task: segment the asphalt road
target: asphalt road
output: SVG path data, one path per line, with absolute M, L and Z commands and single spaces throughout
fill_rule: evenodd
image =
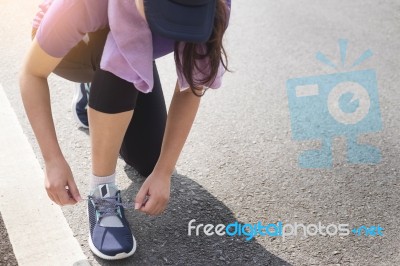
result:
M 14 254 L 13 249 L 11 244 L 2 218 L 0 213 L 0 237 L 1 241 L 0 248 L 0 255 L 1 253 L 0 260 L 0 265 L 10 266 L 14 265 L 18 265 Z
M 230 263 L 236 265 L 400 265 L 399 212 L 400 145 L 398 140 L 400 127 L 400 96 L 398 92 L 400 55 L 400 5 L 399 1 L 353 0 L 290 0 L 284 1 L 238 0 L 233 3 L 232 16 L 226 42 L 232 73 L 227 73 L 221 90 L 207 92 L 186 145 L 177 166 L 178 174 L 173 177 L 171 201 L 165 214 L 160 217 L 149 217 L 136 212 L 129 212 L 128 217 L 138 243 L 138 250 L 132 258 L 115 264 L 120 265 L 205 265 L 221 265 Z M 317 123 L 308 125 L 302 130 L 313 129 L 308 134 L 301 132 L 304 141 L 293 140 L 293 127 L 305 110 L 314 115 L 328 115 L 325 102 L 318 99 L 296 107 L 294 115 L 290 111 L 294 103 L 289 100 L 286 84 L 289 79 L 365 70 L 372 69 L 377 77 L 366 77 L 377 83 L 361 83 L 378 96 L 370 99 L 370 112 L 375 112 L 375 116 L 357 131 L 352 127 L 328 127 L 332 121 L 327 118 Z M 30 40 L 30 24 L 39 0 L 3 0 L 0 4 L 1 67 L 0 80 L 40 161 L 40 154 L 22 107 L 18 91 L 18 71 Z M 196 224 L 243 223 L 266 223 L 347 224 L 351 228 L 378 226 L 384 228 L 383 236 L 328 236 L 291 237 L 284 240 L 280 237 L 259 236 L 248 242 L 241 236 L 188 236 L 188 222 L 196 218 Z M 60 143 L 73 171 L 82 195 L 87 190 L 90 168 L 89 132 L 76 129 L 70 110 L 73 84 L 55 77 L 50 79 L 54 117 Z M 88 227 L 84 204 L 64 208 L 63 213 L 92 265 L 108 265 L 112 264 L 92 255 L 87 244 Z M 333 131 L 332 146 L 333 162 L 331 167 L 311 169 L 300 167 L 297 157 L 305 150 L 320 147 L 321 139 L 327 139 Z M 117 171 L 117 182 L 126 200 L 132 200 L 144 179 L 120 160 Z M 157 61 L 166 98 L 169 103 L 176 79 L 172 56 Z M 350 152 L 357 159 L 369 158 L 369 149 L 361 150 L 355 145 L 346 143 L 349 134 L 356 134 L 361 143 L 372 145 L 381 151 L 381 159 L 372 163 L 354 164 L 346 160 Z M 341 55 L 338 43 L 340 39 L 348 40 L 345 68 L 341 68 Z M 350 64 L 369 48 L 374 55 L 352 69 Z M 326 55 L 339 68 L 335 69 L 315 59 L 318 51 Z M 359 102 L 349 101 L 346 109 L 362 105 L 365 99 L 361 97 Z M 329 151 L 315 159 L 327 163 Z M 322 131 L 319 136 L 309 137 L 317 129 Z M 376 130 L 368 130 L 369 126 L 381 124 Z

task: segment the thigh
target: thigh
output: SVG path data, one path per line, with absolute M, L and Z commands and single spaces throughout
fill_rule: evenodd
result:
M 133 117 L 124 138 L 120 153 L 125 162 L 133 167 L 142 175 L 147 176 L 152 172 L 160 154 L 167 116 L 166 106 L 157 70 L 155 63 L 153 66 L 154 72 L 154 87 L 151 93 L 146 94 L 142 93 L 139 93 L 136 103 L 136 107 L 134 111 Z
M 102 54 L 105 43 L 109 30 L 110 29 L 103 29 L 92 33 L 88 33 L 83 40 L 78 43 L 75 47 L 70 50 L 53 72 L 59 76 L 68 80 L 76 82 L 91 82 L 94 76 L 95 70 L 99 68 Z

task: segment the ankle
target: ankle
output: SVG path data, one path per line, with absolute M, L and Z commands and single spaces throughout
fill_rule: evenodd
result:
M 97 176 L 93 174 L 91 175 L 89 188 L 92 190 L 98 187 L 99 185 L 104 184 L 110 184 L 115 185 L 115 181 L 116 173 L 114 172 L 113 174 L 106 176 Z

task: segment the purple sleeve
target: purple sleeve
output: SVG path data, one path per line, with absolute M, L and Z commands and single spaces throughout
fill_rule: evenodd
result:
M 39 6 L 39 10 L 34 18 L 32 25 L 32 27 L 36 29 L 39 28 L 40 25 L 45 13 L 46 13 L 49 8 L 50 7 L 53 0 L 44 0 Z
M 86 33 L 95 31 L 108 26 L 107 5 L 108 1 L 104 0 L 57 0 L 52 3 L 41 21 L 36 37 L 40 46 L 45 52 L 54 57 L 60 58 L 66 55 L 83 37 Z

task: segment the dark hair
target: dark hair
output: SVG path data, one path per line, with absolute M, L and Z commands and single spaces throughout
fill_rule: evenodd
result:
M 179 53 L 181 42 L 176 42 L 174 52 L 175 58 L 175 62 L 179 70 L 182 72 L 192 91 L 195 95 L 200 97 L 204 95 L 205 91 L 201 86 L 205 84 L 210 84 L 215 81 L 217 75 L 220 62 L 221 62 L 223 67 L 228 71 L 228 62 L 226 53 L 222 41 L 228 22 L 228 9 L 226 0 L 217 0 L 216 11 L 214 21 L 214 25 L 211 36 L 205 44 L 197 43 L 184 43 L 182 58 L 180 58 Z M 207 70 L 207 75 L 203 78 L 196 80 L 192 77 L 195 71 L 205 72 L 199 68 L 197 60 L 206 59 L 207 58 L 210 66 Z M 201 47 L 205 45 L 205 51 Z

